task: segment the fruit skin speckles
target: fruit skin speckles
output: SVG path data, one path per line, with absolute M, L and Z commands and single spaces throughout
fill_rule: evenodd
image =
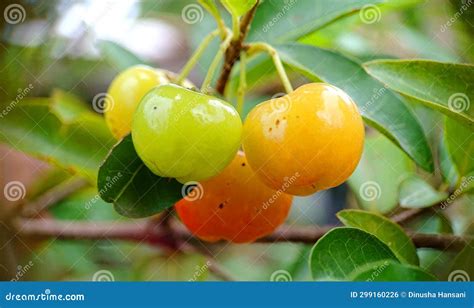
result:
M 235 109 L 225 101 L 175 85 L 167 84 L 152 89 L 143 99 L 135 113 L 132 124 L 132 137 L 135 148 L 140 158 L 151 171 L 159 176 L 175 178 L 182 183 L 205 180 L 219 174 L 232 160 L 237 152 L 241 142 L 242 126 L 241 120 Z
M 157 86 L 170 83 L 172 79 L 176 78 L 175 74 L 165 70 L 153 68 L 145 65 L 136 65 L 125 70 L 115 77 L 110 86 L 104 108 L 104 114 L 107 125 L 116 139 L 121 139 L 130 132 L 132 119 L 134 113 L 140 101 L 148 91 Z M 186 79 L 182 85 L 187 88 L 191 88 L 195 86 Z
M 331 85 L 323 83 L 311 83 L 302 86 L 289 94 L 257 105 L 249 114 L 244 124 L 243 135 L 243 147 L 250 165 L 267 185 L 274 189 L 281 189 L 286 183 L 287 179 L 299 175 L 294 182 L 290 184 L 285 192 L 295 195 L 308 195 L 317 191 L 334 187 L 344 182 L 354 171 L 360 159 L 362 153 L 365 133 L 362 119 L 354 102 L 345 92 Z
M 230 165 L 226 167 L 222 173 L 206 181 L 201 182 L 202 188 L 202 198 L 194 201 L 184 198 L 177 203 L 175 207 L 178 215 L 182 221 L 193 234 L 202 239 L 208 241 L 226 240 L 236 243 L 252 242 L 271 233 L 286 220 L 292 201 L 292 196 L 273 190 L 264 185 L 248 165 L 244 153 L 239 151 Z

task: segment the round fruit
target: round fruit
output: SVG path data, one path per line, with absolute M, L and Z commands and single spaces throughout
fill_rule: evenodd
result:
M 288 95 L 258 104 L 248 115 L 244 125 L 243 134 L 243 147 L 250 165 L 268 186 L 275 189 L 283 189 L 287 193 L 295 195 L 308 195 L 317 191 L 334 187 L 342 183 L 352 174 L 360 159 L 363 147 L 364 137 L 364 128 L 362 119 L 354 102 L 345 92 L 331 85 L 322 83 L 305 84 Z
M 159 176 L 175 178 L 182 183 L 204 180 L 220 173 L 232 160 L 240 145 L 242 128 L 241 120 L 235 109 L 228 103 L 217 98 L 192 91 L 176 85 L 169 84 L 157 87 L 150 91 L 142 100 L 135 113 L 132 124 L 132 137 L 135 148 L 141 159 L 150 170 Z
M 108 90 L 108 94 L 105 100 L 104 113 L 106 122 L 113 135 L 118 139 L 122 138 L 130 132 L 132 117 L 137 106 L 144 95 L 154 87 L 163 84 L 169 83 L 177 76 L 169 71 L 158 69 L 143 65 L 139 65 L 128 68 L 118 75 L 112 82 Z M 184 81 L 183 85 L 190 88 L 194 86 L 188 81 Z
M 244 153 L 240 151 L 228 167 L 219 175 L 200 184 L 175 206 L 177 213 L 183 222 L 191 232 L 201 239 L 209 241 L 215 241 L 223 239 L 236 243 L 251 242 L 272 232 L 286 220 L 293 197 L 280 191 L 273 190 L 264 185 L 248 165 Z

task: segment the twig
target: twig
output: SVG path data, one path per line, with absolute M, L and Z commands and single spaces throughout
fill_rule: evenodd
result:
M 250 27 L 250 24 L 254 16 L 256 9 L 258 5 L 258 0 L 255 5 L 250 11 L 245 14 L 240 23 L 240 33 L 237 39 L 232 41 L 230 45 L 226 50 L 225 55 L 224 64 L 216 85 L 216 90 L 219 94 L 223 95 L 233 66 L 239 57 L 241 52 L 244 40 L 247 34 Z
M 425 212 L 426 209 L 410 209 L 401 212 L 392 216 L 391 217 L 390 219 L 395 222 L 400 224 L 408 221 L 414 218 L 423 212 Z
M 169 231 L 161 226 L 156 226 L 151 228 L 149 223 L 145 222 L 122 223 L 110 222 L 68 222 L 43 219 L 23 219 L 15 221 L 20 234 L 26 236 L 55 237 L 61 239 L 112 239 L 136 241 L 145 241 L 151 243 L 156 243 L 172 247 L 177 245 L 169 242 L 171 241 L 170 232 L 172 232 L 174 240 L 178 239 L 182 242 L 186 242 L 190 240 L 195 240 L 192 234 L 181 224 L 171 223 Z M 294 227 L 282 226 L 272 234 L 257 241 L 263 243 L 288 242 L 296 242 L 310 244 L 314 243 L 334 226 L 318 227 Z M 410 232 L 408 233 L 414 242 L 415 246 L 446 250 L 458 250 L 472 240 L 471 238 L 445 234 L 445 235 L 414 233 Z
M 217 277 L 224 281 L 233 281 L 237 280 L 233 278 L 219 263 L 209 251 L 196 245 L 192 245 L 186 242 L 181 245 L 182 251 L 189 252 L 193 252 L 198 253 L 206 257 L 207 261 L 206 264 L 208 267 L 209 271 L 213 273 Z
M 463 249 L 473 238 L 465 238 L 453 235 L 445 234 L 430 234 L 416 233 L 408 231 L 407 232 L 414 243 L 416 247 L 431 248 L 441 250 L 451 250 L 458 251 Z
M 35 200 L 30 203 L 25 204 L 22 210 L 22 215 L 28 217 L 34 216 L 38 214 L 50 206 L 62 200 L 73 193 L 82 188 L 86 186 L 88 183 L 87 181 L 81 178 L 75 178 L 66 181 L 52 188 L 39 197 Z

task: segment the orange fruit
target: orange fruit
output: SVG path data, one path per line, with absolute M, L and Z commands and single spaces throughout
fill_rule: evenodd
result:
M 331 85 L 323 83 L 310 83 L 300 87 L 293 92 L 284 96 L 264 102 L 258 105 L 250 112 L 245 121 L 243 132 L 243 147 L 250 165 L 264 182 L 270 187 L 294 195 L 308 195 L 320 190 L 326 189 L 340 185 L 352 174 L 360 159 L 363 148 L 364 138 L 364 128 L 362 119 L 354 102 L 345 92 Z
M 251 242 L 272 232 L 286 220 L 293 197 L 282 192 L 271 189 L 264 185 L 249 166 L 243 152 L 239 152 L 234 159 L 221 174 L 206 181 L 201 182 L 189 195 L 178 202 L 175 207 L 178 215 L 182 221 L 193 234 L 202 239 L 208 241 L 226 240 L 237 243 Z

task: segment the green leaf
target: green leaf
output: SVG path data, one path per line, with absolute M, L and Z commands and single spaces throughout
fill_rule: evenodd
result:
M 418 267 L 412 265 L 396 263 L 390 260 L 384 260 L 366 266 L 352 273 L 352 281 L 366 281 L 370 282 L 377 281 L 433 281 L 437 280 L 434 276 Z
M 198 0 L 199 3 L 208 11 L 213 15 L 216 16 L 219 14 L 219 11 L 214 0 Z M 180 9 L 183 10 L 183 9 L 184 8 Z
M 221 2 L 228 11 L 233 15 L 239 17 L 243 15 L 253 7 L 257 2 L 257 0 L 220 0 Z
M 59 89 L 54 89 L 51 96 L 52 102 L 51 107 L 52 111 L 61 117 L 63 121 L 68 122 L 73 121 L 83 114 L 91 114 L 87 104 L 82 101 L 77 97 L 70 93 L 63 91 Z
M 444 192 L 440 192 L 436 190 L 429 184 L 425 181 L 416 175 L 411 175 L 401 182 L 400 187 L 400 206 L 406 208 L 422 208 L 429 207 L 440 202 L 444 200 L 448 197 L 448 194 Z
M 268 0 L 261 3 L 257 10 L 248 35 L 248 41 L 264 41 L 274 43 L 279 43 L 287 41 L 295 40 L 316 30 L 344 16 L 356 13 L 365 6 L 370 5 L 373 7 L 376 4 L 385 2 L 382 0 L 344 0 L 336 1 L 330 0 L 308 1 L 289 0 L 285 2 L 284 1 Z
M 448 277 L 448 281 L 472 281 L 474 278 L 474 240 L 465 246 L 463 250 L 457 255 L 451 267 L 451 271 Z
M 124 216 L 135 218 L 151 216 L 160 212 L 172 206 L 182 198 L 181 191 L 183 186 L 174 179 L 162 178 L 152 173 L 143 163 L 138 156 L 134 148 L 131 135 L 128 135 L 117 144 L 113 148 L 102 165 L 99 170 L 98 183 L 98 187 L 101 198 L 107 202 L 114 203 L 114 207 L 117 212 Z
M 355 171 L 349 179 L 348 183 L 357 198 L 359 204 L 363 209 L 375 212 L 386 213 L 394 209 L 398 204 L 399 196 L 398 187 L 400 183 L 406 176 L 414 171 L 414 164 L 404 153 L 386 138 L 381 135 L 367 137 L 365 141 L 364 150 L 361 160 Z
M 2 128 L 0 132 L 0 140 L 21 151 L 54 164 L 67 170 L 85 177 L 95 184 L 97 174 L 97 170 L 105 157 L 109 148 L 113 145 L 114 141 L 102 117 L 80 106 L 85 104 L 69 94 L 62 92 L 56 91 L 51 99 L 25 99 L 13 107 L 1 120 Z
M 313 247 L 310 256 L 310 269 L 314 280 L 345 280 L 349 279 L 351 273 L 358 268 L 372 262 L 389 259 L 394 261 L 398 261 L 396 257 L 387 245 L 382 242 L 374 236 L 366 232 L 356 228 L 342 227 L 344 228 L 334 228 L 322 237 Z
M 425 135 L 416 117 L 403 101 L 380 83 L 369 76 L 358 63 L 342 55 L 335 52 L 311 46 L 299 44 L 285 44 L 276 47 L 283 61 L 291 67 L 303 74 L 313 81 L 321 80 L 333 84 L 346 92 L 353 98 L 366 122 L 384 134 L 404 151 L 419 165 L 426 170 L 431 172 L 434 167 L 430 148 Z
M 411 240 L 399 225 L 380 215 L 360 210 L 344 210 L 337 213 L 337 216 L 344 225 L 361 229 L 375 236 L 390 248 L 400 261 L 412 264 L 418 264 L 418 259 L 415 246 Z
M 438 152 L 438 157 L 441 175 L 442 175 L 444 182 L 448 183 L 450 187 L 454 187 L 458 179 L 458 174 L 453 162 L 448 151 L 446 143 L 446 134 L 444 134 L 444 137 L 439 139 Z
M 450 118 L 446 118 L 445 127 L 445 140 L 448 151 L 458 173 L 462 177 L 464 177 L 474 173 L 474 131 L 454 120 Z M 458 179 L 462 181 L 462 178 Z
M 474 128 L 474 66 L 463 64 L 444 63 L 424 60 L 378 60 L 366 63 L 365 62 L 364 66 L 368 73 L 378 79 L 392 89 L 405 95 L 413 97 L 422 103 L 445 114 L 450 117 Z
M 443 234 L 441 233 L 449 234 L 453 233 L 452 227 L 448 218 L 438 211 L 433 210 L 429 210 L 414 218 L 408 221 L 404 224 L 408 229 L 413 230 L 420 233 L 435 234 Z
M 98 221 L 102 222 L 106 220 L 115 221 L 122 218 L 109 206 L 105 206 L 106 204 L 99 196 L 96 187 L 87 187 L 76 192 L 63 199 L 50 208 L 49 212 L 50 212 L 52 216 L 61 220 L 75 220 Z
M 146 61 L 144 61 L 127 49 L 116 43 L 111 41 L 104 40 L 100 41 L 98 45 L 106 61 L 113 65 L 111 66 L 118 71 L 122 71 L 131 66 L 139 64 L 146 64 Z

